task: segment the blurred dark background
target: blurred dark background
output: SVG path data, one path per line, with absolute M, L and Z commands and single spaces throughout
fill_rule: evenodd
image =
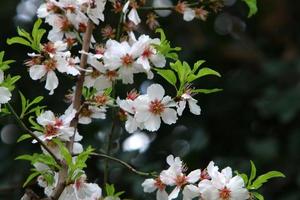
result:
M 158 171 L 165 167 L 165 157 L 171 153 L 184 158 L 190 169 L 203 168 L 213 159 L 220 167 L 231 166 L 240 172 L 249 172 L 249 160 L 253 160 L 257 165 L 258 173 L 274 170 L 282 171 L 288 178 L 268 182 L 261 191 L 267 200 L 300 200 L 300 194 L 300 93 L 300 43 L 299 17 L 300 1 L 292 0 L 258 0 L 259 13 L 251 18 L 247 18 L 248 8 L 239 0 L 225 0 L 226 8 L 220 13 L 211 15 L 206 22 L 195 20 L 191 22 L 183 22 L 182 16 L 175 14 L 159 20 L 168 37 L 174 45 L 183 47 L 180 57 L 190 63 L 203 59 L 207 60 L 205 66 L 214 68 L 224 76 L 219 79 L 213 77 L 205 78 L 197 83 L 200 88 L 224 88 L 223 92 L 207 95 L 199 95 L 198 99 L 203 113 L 199 116 L 194 116 L 186 112 L 175 126 L 163 126 L 158 133 L 150 133 L 142 132 L 131 135 L 119 128 L 114 137 L 113 153 L 143 171 Z M 16 25 L 30 30 L 37 5 L 39 0 L 12 0 L 3 2 L 0 8 L 0 50 L 6 50 L 6 58 L 18 60 L 11 70 L 11 74 L 21 74 L 22 78 L 17 87 L 29 98 L 39 95 L 44 95 L 46 104 L 57 113 L 62 113 L 68 104 L 62 103 L 63 96 L 74 81 L 60 79 L 61 87 L 56 90 L 55 96 L 48 96 L 47 92 L 43 89 L 44 85 L 30 79 L 22 61 L 27 58 L 26 54 L 30 50 L 19 46 L 6 46 L 6 38 L 16 35 Z M 1 127 L 0 176 L 0 199 L 20 199 L 23 191 L 22 184 L 29 173 L 29 163 L 13 160 L 20 154 L 31 153 L 39 149 L 28 141 L 16 145 L 16 138 L 24 132 L 18 130 L 12 117 L 5 117 L 0 120 Z M 135 199 L 154 199 L 154 197 L 143 194 L 141 186 L 143 179 L 115 163 L 110 164 L 110 182 L 115 184 L 119 190 L 127 191 L 123 197 Z M 84 145 L 90 144 L 99 149 L 103 146 L 105 135 L 109 130 L 109 120 L 96 122 L 87 127 L 81 127 L 81 134 L 85 136 Z M 91 180 L 101 184 L 103 179 L 103 160 L 90 159 L 87 172 Z M 150 82 L 145 82 L 141 76 L 136 86 L 143 90 Z M 18 109 L 20 104 L 18 94 L 14 93 L 13 105 Z M 137 31 L 148 32 L 148 28 L 141 28 Z M 160 82 L 159 78 L 152 81 Z

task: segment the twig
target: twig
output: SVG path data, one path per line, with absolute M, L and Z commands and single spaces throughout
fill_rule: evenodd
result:
M 65 163 L 59 172 L 58 182 L 56 187 L 51 198 L 55 200 L 59 198 L 64 189 L 66 185 L 66 181 L 68 174 L 68 167 Z M 86 71 L 82 70 L 77 80 L 73 104 L 73 108 L 79 111 L 81 107 L 81 103 L 82 93 L 85 76 L 85 72 Z M 93 22 L 90 19 L 88 22 L 86 31 L 84 35 L 82 47 L 82 51 L 87 52 L 89 52 L 89 48 L 91 43 L 91 39 L 94 26 Z M 78 123 L 78 116 L 77 116 L 72 120 L 71 125 L 75 130 L 73 135 L 69 142 L 67 144 L 68 149 L 72 154 L 74 141 Z M 87 66 L 87 63 L 88 55 L 83 53 L 82 55 L 81 53 L 80 67 L 84 70 Z
M 13 108 L 10 103 L 7 103 L 8 108 L 15 118 L 20 127 L 25 131 L 39 143 L 49 154 L 53 157 L 57 164 L 61 166 L 61 161 L 52 151 L 45 143 L 30 130 L 24 123 L 20 118 Z
M 157 7 L 146 6 L 137 8 L 139 10 L 152 10 L 150 11 L 157 10 L 174 10 L 176 6 L 171 6 L 161 7 Z M 186 4 L 187 7 L 195 7 L 200 5 L 200 2 L 196 2 L 194 3 Z
M 119 163 L 127 168 L 134 173 L 135 173 L 142 176 L 147 176 L 147 177 L 151 176 L 155 176 L 156 173 L 154 172 L 149 172 L 151 173 L 144 172 L 137 170 L 129 164 L 124 161 L 119 159 L 105 154 L 95 153 L 91 153 L 90 155 L 92 156 L 105 158 L 116 162 Z

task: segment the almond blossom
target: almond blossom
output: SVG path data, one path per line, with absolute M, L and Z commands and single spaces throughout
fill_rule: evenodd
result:
M 142 22 L 141 21 L 141 20 L 139 16 L 137 11 L 137 7 L 136 3 L 132 3 L 128 0 L 125 4 L 122 11 L 123 11 L 123 12 L 126 17 L 126 14 L 128 18 L 131 21 L 136 25 L 137 25 Z M 128 12 L 129 8 L 130 5 L 132 7 L 131 10 Z M 127 12 L 128 14 L 129 15 L 127 15 Z M 125 21 L 125 18 L 124 19 Z
M 49 141 L 56 137 L 62 140 L 63 141 L 69 141 L 72 136 L 73 138 L 74 132 L 75 134 L 75 141 L 80 141 L 82 138 L 74 128 L 75 127 L 70 127 L 70 124 L 72 120 L 75 116 L 77 111 L 70 106 L 65 112 L 65 114 L 59 117 L 56 117 L 52 111 L 46 111 L 41 114 L 37 119 L 38 124 L 39 124 L 44 128 L 43 132 L 35 131 L 34 133 L 43 141 Z M 32 142 L 36 142 L 35 140 Z
M 161 118 L 165 124 L 174 124 L 177 120 L 177 112 L 171 108 L 177 105 L 170 96 L 165 96 L 165 90 L 161 85 L 157 84 L 153 84 L 147 88 L 147 94 L 139 96 L 136 100 L 136 111 L 135 115 L 136 121 L 143 124 L 146 130 L 153 131 L 158 130 L 161 124 Z
M 104 107 L 100 107 L 100 108 L 96 106 L 88 106 L 81 109 L 79 116 L 79 123 L 82 124 L 90 124 L 92 121 L 92 119 L 105 119 L 106 117 L 106 108 Z
M 199 105 L 197 105 L 197 103 L 198 101 L 191 96 L 188 92 L 187 92 L 182 95 L 181 94 L 181 98 L 179 102 L 177 102 L 177 112 L 179 116 L 181 116 L 186 106 L 186 103 L 188 103 L 190 112 L 196 115 L 200 115 L 201 113 L 201 109 Z
M 151 192 L 157 191 L 156 194 L 156 200 L 168 200 L 168 195 L 166 191 L 165 192 L 166 185 L 159 179 L 161 178 L 157 178 L 155 179 L 146 179 L 142 184 L 143 189 L 144 187 L 144 192 L 149 193 L 153 193 Z
M 102 190 L 97 184 L 93 183 L 87 183 L 86 180 L 86 175 L 82 175 L 81 177 L 76 180 L 74 184 L 71 184 L 66 187 L 63 192 L 59 198 L 59 200 L 97 200 L 101 198 L 102 196 Z

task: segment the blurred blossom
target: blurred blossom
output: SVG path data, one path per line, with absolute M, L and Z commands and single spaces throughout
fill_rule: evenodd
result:
M 230 15 L 226 13 L 220 13 L 216 18 L 214 24 L 214 28 L 217 33 L 221 35 L 226 35 L 232 32 L 233 24 L 232 19 Z
M 225 6 L 232 6 L 236 1 L 237 0 L 223 0 Z
M 12 144 L 16 142 L 19 132 L 19 130 L 17 126 L 13 124 L 8 124 L 4 126 L 1 131 L 1 138 L 2 142 L 8 144 Z
M 42 2 L 41 0 L 22 0 L 18 5 L 16 10 L 17 12 L 16 17 L 15 15 L 15 20 L 16 24 L 24 23 L 32 21 L 36 14 L 36 12 L 39 6 Z
M 147 134 L 146 134 L 142 132 L 136 132 L 127 138 L 123 143 L 123 151 L 134 151 L 138 150 L 140 154 L 141 153 L 145 152 L 148 148 L 151 142 L 151 141 Z
M 182 125 L 178 125 L 173 129 L 172 134 L 175 135 L 181 135 L 187 132 L 188 130 L 188 128 L 186 126 Z
M 176 155 L 180 157 L 183 157 L 189 153 L 190 151 L 190 145 L 188 141 L 184 140 L 176 140 L 172 145 L 172 152 L 175 156 Z
M 147 80 L 143 82 L 142 83 L 140 86 L 140 94 L 146 94 L 147 93 L 147 89 L 152 83 L 153 85 L 153 81 Z
M 153 7 L 169 7 L 174 5 L 172 3 L 171 0 L 154 0 L 153 3 Z M 172 13 L 172 11 L 170 10 L 157 10 L 155 11 L 159 16 L 164 17 L 166 17 Z

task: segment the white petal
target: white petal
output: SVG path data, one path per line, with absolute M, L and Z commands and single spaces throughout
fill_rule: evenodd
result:
M 179 100 L 177 107 L 177 112 L 179 116 L 182 116 L 182 114 L 186 106 L 186 101 L 184 100 L 180 101 Z
M 4 73 L 1 69 L 0 71 L 0 82 L 1 84 L 4 80 Z
M 50 95 L 52 95 L 54 91 L 54 89 L 56 89 L 58 85 L 58 79 L 54 71 L 48 71 L 47 76 L 45 88 L 48 90 L 50 90 Z
M 153 179 L 146 179 L 142 184 L 143 189 L 145 193 L 150 193 L 154 192 L 157 188 L 156 189 L 155 182 L 157 182 Z
M 186 8 L 184 12 L 183 20 L 184 19 L 186 21 L 192 21 L 195 17 L 195 11 L 194 10 L 190 8 Z
M 162 190 L 157 190 L 156 196 L 156 200 L 168 200 L 168 195 L 166 191 L 164 190 L 160 191 Z
M 158 54 L 151 56 L 150 59 L 153 64 L 155 67 L 159 67 L 160 68 L 165 67 L 166 63 L 166 60 L 164 56 L 160 54 Z
M 199 188 L 193 185 L 189 185 L 185 186 L 185 187 L 183 191 L 183 200 L 191 200 L 195 198 L 196 197 L 200 196 L 200 192 Z
M 4 87 L 0 87 L 0 104 L 7 103 L 9 100 L 10 102 L 11 96 L 12 96 L 10 90 L 9 92 L 8 88 Z
M 136 9 L 134 8 L 132 8 L 128 15 L 128 19 L 131 21 L 136 25 L 138 25 L 141 21 L 141 20 Z
M 42 78 L 47 72 L 47 71 L 44 65 L 35 65 L 31 67 L 30 66 L 29 72 L 30 76 L 33 80 L 37 80 Z
M 180 191 L 180 187 L 175 187 L 174 189 L 169 195 L 168 199 L 170 200 L 174 199 L 178 197 Z
M 200 115 L 201 113 L 201 109 L 199 105 L 197 105 L 197 100 L 196 100 L 192 98 L 188 100 L 188 101 L 190 112 L 196 115 Z
M 49 124 L 53 124 L 55 120 L 55 116 L 52 111 L 46 111 L 44 112 L 40 115 L 37 117 L 37 121 L 40 125 L 45 126 Z
M 153 84 L 147 88 L 147 94 L 151 100 L 158 99 L 156 100 L 160 100 L 164 98 L 163 97 L 165 93 L 165 91 L 163 87 L 159 84 Z
M 148 120 L 144 122 L 145 129 L 149 131 L 156 131 L 160 128 L 161 120 L 159 116 L 151 115 L 150 116 Z
M 177 119 L 178 119 L 177 114 L 177 112 L 173 109 L 169 108 L 165 108 L 164 112 L 161 115 L 162 119 L 164 122 L 164 123 L 168 124 L 172 124 L 176 123 Z
M 187 181 L 190 183 L 194 183 L 198 181 L 200 179 L 201 171 L 202 170 L 199 169 L 195 170 L 189 173 L 189 175 L 187 177 Z

